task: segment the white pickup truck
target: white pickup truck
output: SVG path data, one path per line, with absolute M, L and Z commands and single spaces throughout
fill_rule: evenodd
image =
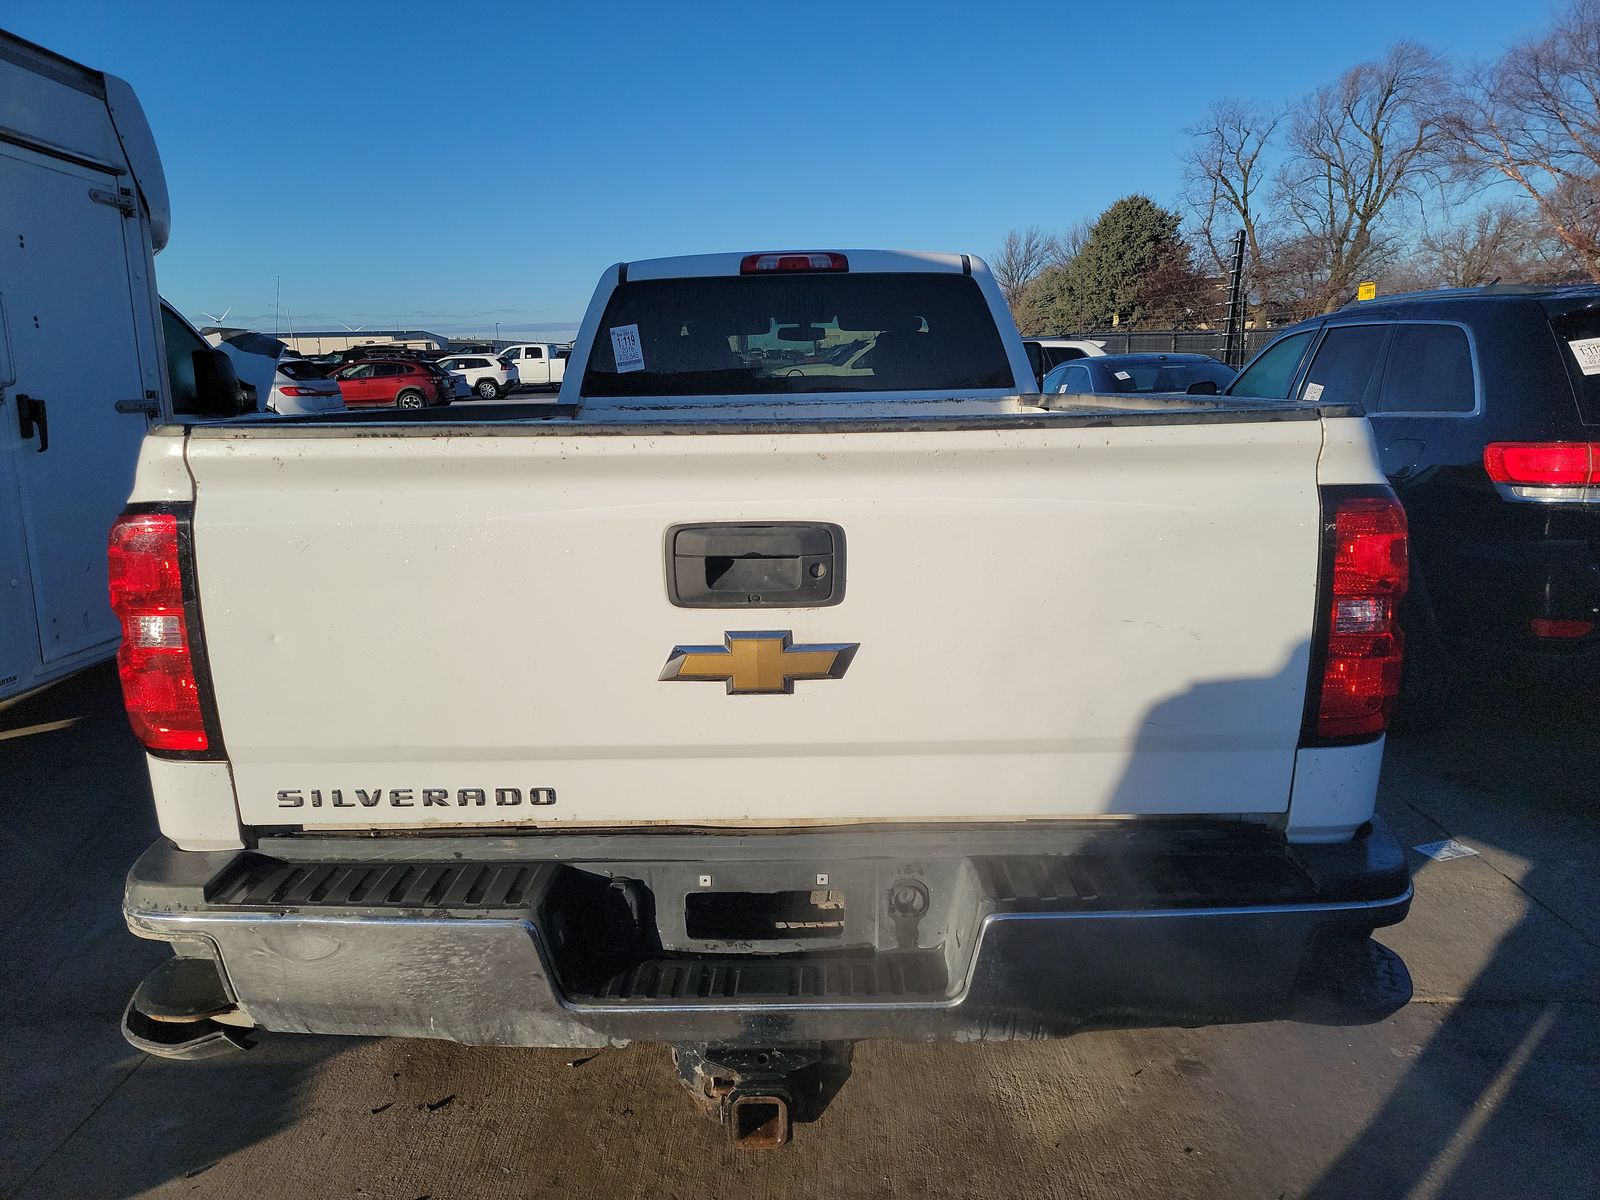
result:
M 549 343 L 525 343 L 510 346 L 497 354 L 500 359 L 518 370 L 520 387 L 558 387 L 563 383 L 570 347 Z
M 1061 1036 L 1094 1021 L 1189 1023 L 1273 1017 L 1373 1020 L 1409 995 L 1404 967 L 1368 936 L 1405 915 L 1411 894 L 1404 854 L 1373 812 L 1384 730 L 1399 680 L 1406 530 L 1359 410 L 1330 404 L 1177 396 L 1043 397 L 988 268 L 968 255 L 853 251 L 701 256 L 620 264 L 607 270 L 581 328 L 559 404 L 534 416 L 516 406 L 165 425 L 147 439 L 130 505 L 111 535 L 111 591 L 125 633 L 119 662 L 131 720 L 145 746 L 163 838 L 131 870 L 126 921 L 176 951 L 130 1001 L 124 1032 L 149 1051 L 193 1058 L 248 1040 L 246 1029 L 425 1037 L 475 1044 L 582 1047 L 645 1039 L 672 1043 L 684 1081 L 747 1144 L 779 1144 L 852 1040 Z M 794 377 L 793 361 L 871 340 L 867 371 Z

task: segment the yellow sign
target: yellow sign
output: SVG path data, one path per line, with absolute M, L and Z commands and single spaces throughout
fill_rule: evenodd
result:
M 860 644 L 793 645 L 790 631 L 767 632 L 726 632 L 724 646 L 677 646 L 672 651 L 659 678 L 664 681 L 724 681 L 727 694 L 793 694 L 795 681 L 837 679 L 843 676 Z
M 1366 301 L 1374 299 L 1376 295 L 1376 284 L 1372 281 L 1363 281 L 1358 286 L 1357 299 L 1361 301 Z

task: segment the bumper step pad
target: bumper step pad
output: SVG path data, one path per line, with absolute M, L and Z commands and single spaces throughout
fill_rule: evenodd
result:
M 703 999 L 728 1001 L 785 999 L 798 1001 L 831 999 L 930 1000 L 944 996 L 948 984 L 943 956 L 932 951 L 905 951 L 826 960 L 786 958 L 659 959 L 645 962 L 613 976 L 587 997 L 602 1002 L 655 1002 Z
M 465 910 L 487 912 L 523 912 L 540 889 L 549 864 L 523 863 L 488 864 L 472 863 L 291 863 L 254 852 L 243 854 L 205 887 L 207 902 L 221 908 L 260 908 L 264 907 Z
M 985 889 L 1003 910 L 1027 911 L 1068 906 L 1095 910 L 1220 905 L 1234 906 L 1289 903 L 1308 894 L 1314 885 L 1306 873 L 1282 853 L 1104 854 L 1090 853 L 1052 856 L 986 857 L 973 859 Z

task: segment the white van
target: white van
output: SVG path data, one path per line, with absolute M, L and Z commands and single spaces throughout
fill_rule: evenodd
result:
M 0 241 L 0 700 L 40 686 L 114 653 L 119 631 L 107 598 L 106 536 L 133 481 L 137 451 L 148 428 L 175 410 L 166 365 L 153 257 L 167 242 L 171 219 L 166 185 L 155 141 L 130 85 L 0 31 L 0 207 L 7 215 L 7 233 Z M 189 411 L 222 414 L 216 398 L 226 390 L 237 405 L 239 393 L 231 371 L 210 348 L 184 362 Z

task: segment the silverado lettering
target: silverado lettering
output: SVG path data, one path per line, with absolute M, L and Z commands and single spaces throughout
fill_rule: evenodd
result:
M 421 795 L 423 806 L 448 807 L 452 805 L 460 807 L 487 806 L 490 790 L 482 788 L 449 788 L 353 789 L 358 805 L 345 799 L 344 789 L 281 789 L 275 794 L 279 808 L 332 808 L 377 807 L 385 803 L 395 807 L 416 807 L 415 796 Z M 524 789 L 512 787 L 492 788 L 495 806 L 510 807 L 523 804 Z M 546 787 L 526 788 L 526 803 L 530 806 L 549 806 L 557 803 L 556 789 Z

